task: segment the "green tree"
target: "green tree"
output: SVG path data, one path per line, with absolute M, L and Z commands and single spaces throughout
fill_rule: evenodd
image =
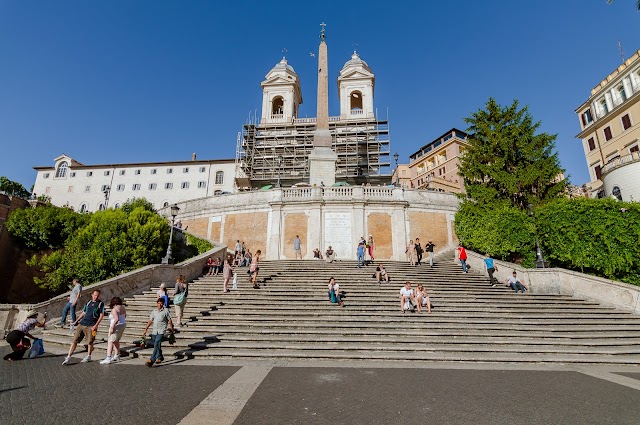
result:
M 636 6 L 638 10 L 639 12 L 640 10 L 640 0 L 636 0 Z M 614 0 L 607 0 L 608 5 L 609 4 L 613 3 Z
M 26 199 L 30 198 L 30 193 L 25 189 L 23 185 L 17 182 L 9 180 L 6 176 L 0 176 L 0 191 L 4 192 L 11 196 L 15 196 Z
M 131 200 L 128 200 L 121 205 L 120 209 L 127 213 L 131 212 L 136 208 L 140 207 L 147 211 L 155 212 L 155 209 L 152 203 L 144 198 L 135 198 Z

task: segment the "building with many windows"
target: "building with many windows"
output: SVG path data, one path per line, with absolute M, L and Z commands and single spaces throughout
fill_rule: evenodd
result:
M 575 110 L 579 118 L 581 131 L 576 137 L 582 140 L 583 146 L 591 181 L 586 185 L 593 196 L 612 196 L 621 200 L 640 200 L 640 160 L 639 149 L 640 127 L 640 49 L 594 88 L 586 101 Z
M 194 153 L 192 161 L 118 164 L 85 165 L 64 154 L 55 159 L 54 166 L 33 167 L 38 172 L 33 191 L 36 196 L 45 195 L 51 199 L 52 204 L 59 206 L 68 206 L 79 212 L 91 212 L 111 207 L 117 207 L 127 200 L 135 198 L 145 198 L 159 208 L 178 202 L 234 192 L 235 161 L 231 159 L 215 160 L 197 160 Z
M 410 156 L 409 170 L 411 182 L 410 187 L 420 189 L 426 189 L 456 193 L 464 192 L 464 186 L 463 179 L 457 174 L 460 161 L 460 156 L 468 145 L 466 133 L 454 128 L 424 146 Z

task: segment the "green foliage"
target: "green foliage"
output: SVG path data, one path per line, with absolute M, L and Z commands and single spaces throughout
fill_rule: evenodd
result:
M 500 204 L 494 208 L 480 207 L 470 202 L 464 202 L 457 213 L 455 221 L 455 231 L 460 241 L 467 247 L 481 253 L 490 253 L 493 257 L 521 264 L 526 267 L 532 267 L 535 263 L 535 246 L 534 225 L 532 219 L 526 213 L 519 209 L 509 205 Z
M 611 279 L 640 285 L 640 203 L 625 203 L 609 199 L 590 199 L 581 198 L 572 200 L 566 199 L 559 199 L 536 211 L 540 241 L 546 256 L 557 266 L 587 272 Z
M 120 209 L 127 213 L 131 213 L 134 209 L 140 207 L 144 210 L 154 212 L 155 209 L 152 203 L 144 198 L 135 198 L 131 200 L 128 200 L 121 205 Z
M 62 248 L 67 240 L 81 227 L 88 222 L 89 216 L 76 213 L 69 208 L 60 208 L 49 205 L 39 206 L 40 207 L 15 210 L 10 214 L 6 223 L 9 233 L 14 241 L 23 248 L 34 250 Z
M 139 205 L 128 213 L 121 209 L 101 211 L 87 216 L 91 219 L 71 237 L 65 244 L 64 250 L 59 250 L 47 255 L 32 258 L 29 264 L 39 266 L 46 274 L 45 279 L 36 279 L 36 284 L 55 290 L 63 287 L 76 277 L 87 283 L 103 280 L 140 267 L 160 261 L 169 235 L 169 229 L 164 218 L 146 209 L 144 205 Z
M 479 110 L 466 119 L 469 145 L 462 156 L 459 171 L 464 180 L 467 198 L 481 206 L 488 205 L 495 207 L 505 205 L 512 205 L 524 211 L 529 203 L 536 204 L 560 196 L 566 188 L 566 180 L 556 181 L 557 176 L 562 173 L 557 155 L 554 151 L 556 135 L 550 135 L 545 133 L 535 134 L 540 126 L 540 122 L 534 122 L 526 107 L 519 109 L 517 100 L 507 107 L 499 106 L 494 99 L 490 98 L 483 109 Z
M 4 192 L 11 196 L 15 196 L 26 199 L 30 198 L 30 193 L 26 190 L 22 184 L 10 180 L 5 176 L 0 176 L 0 191 Z
M 187 244 L 193 246 L 197 249 L 198 255 L 206 252 L 214 248 L 214 245 L 208 241 L 197 237 L 188 233 L 184 232 L 184 235 L 186 235 Z

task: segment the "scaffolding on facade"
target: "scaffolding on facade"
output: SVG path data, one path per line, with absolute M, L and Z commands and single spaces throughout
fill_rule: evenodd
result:
M 289 123 L 267 124 L 258 125 L 254 122 L 248 121 L 238 135 L 236 151 L 236 186 L 241 189 L 259 188 L 268 185 L 291 186 L 298 183 L 309 182 L 309 163 L 308 158 L 313 148 L 313 134 L 316 128 L 316 118 L 298 118 Z M 353 185 L 366 183 L 387 185 L 391 182 L 389 128 L 388 120 L 379 120 L 375 118 L 362 118 L 355 120 L 346 120 L 339 117 L 330 117 L 329 124 L 332 137 L 332 146 L 338 157 L 336 164 L 336 182 L 345 182 Z

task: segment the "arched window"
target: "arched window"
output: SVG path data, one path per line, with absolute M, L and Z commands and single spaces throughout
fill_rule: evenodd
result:
M 284 99 L 280 96 L 278 96 L 272 100 L 272 115 L 275 116 L 283 115 L 284 111 Z
M 355 91 L 350 94 L 350 107 L 351 113 L 356 113 L 361 112 L 363 108 L 363 104 L 362 93 L 359 91 Z
M 215 190 L 214 193 L 214 195 L 221 195 L 222 193 L 222 191 L 220 190 Z
M 215 177 L 215 183 L 216 185 L 220 185 L 224 183 L 224 172 L 222 171 L 217 171 Z
M 68 168 L 68 164 L 66 161 L 62 161 L 58 166 L 55 177 L 57 178 L 61 178 L 66 177 L 67 172 Z
M 622 101 L 626 101 L 627 100 L 627 96 L 623 85 L 620 85 L 617 89 L 619 97 Z
M 120 208 L 120 204 L 118 203 L 117 202 L 114 206 L 115 210 L 116 209 Z
M 100 212 L 101 211 L 104 211 L 105 209 L 105 205 L 102 203 L 100 203 L 98 208 Z
M 169 203 L 165 201 L 163 204 L 163 208 L 165 208 L 169 206 Z
M 83 203 L 82 205 L 81 203 L 80 209 L 80 213 L 86 213 L 87 211 L 87 204 Z

